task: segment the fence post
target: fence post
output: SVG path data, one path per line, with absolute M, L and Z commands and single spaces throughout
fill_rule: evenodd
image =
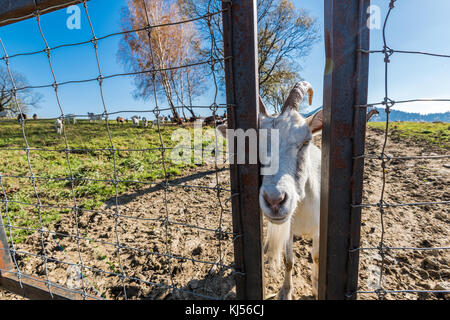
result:
M 368 50 L 370 31 L 367 24 L 370 0 L 325 0 L 325 29 L 326 65 L 324 77 L 324 126 L 322 136 L 322 157 L 320 251 L 319 284 L 319 299 L 356 299 L 359 257 L 358 251 L 350 252 L 350 249 L 359 247 L 361 209 L 351 205 L 361 203 L 364 159 L 354 156 L 364 154 L 366 121 L 366 108 L 355 107 L 367 104 L 368 74 L 369 55 L 358 49 Z
M 257 55 L 257 34 L 256 27 L 257 21 L 256 0 L 234 0 L 232 1 L 223 1 L 223 27 L 227 100 L 228 108 L 228 124 L 230 129 L 257 129 L 257 124 L 259 93 Z M 237 164 L 231 164 L 231 187 L 233 196 L 232 200 L 233 222 L 234 232 L 240 235 L 235 241 L 235 269 L 243 274 L 236 274 L 237 299 L 263 299 L 264 295 L 263 275 L 262 232 L 262 222 L 258 200 L 259 184 L 259 166 L 255 164 Z M 246 159 L 248 159 L 249 147 L 246 143 Z
M 81 0 L 77 2 L 73 0 L 38 0 L 34 1 L 26 0 L 0 0 L 0 26 L 3 26 L 12 23 L 24 20 L 31 17 L 36 8 L 43 13 L 47 13 L 64 8 L 72 4 L 78 4 L 82 2 Z
M 12 261 L 10 254 L 7 237 L 5 231 L 2 217 L 1 216 L 1 209 L 0 212 L 0 265 L 0 288 L 2 283 L 2 278 L 6 277 L 8 271 L 14 270 L 13 262 Z

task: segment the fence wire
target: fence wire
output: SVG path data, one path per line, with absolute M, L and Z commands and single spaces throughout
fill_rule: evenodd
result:
M 101 116 L 104 120 L 109 144 L 108 148 L 71 148 L 66 132 L 66 126 L 63 127 L 64 148 L 39 148 L 30 146 L 26 128 L 26 119 L 19 119 L 23 139 L 25 144 L 25 148 L 1 147 L 0 151 L 25 151 L 29 171 L 25 174 L 6 174 L 0 171 L 0 183 L 4 215 L 0 215 L 0 226 L 8 231 L 9 248 L 3 248 L 10 253 L 15 270 L 0 270 L 2 273 L 15 275 L 23 290 L 22 279 L 31 279 L 46 284 L 50 297 L 54 298 L 52 289 L 57 288 L 80 294 L 83 299 L 101 299 L 106 298 L 86 276 L 86 270 L 106 277 L 117 277 L 120 281 L 123 300 L 128 298 L 126 280 L 166 289 L 172 293 L 179 292 L 205 299 L 220 299 L 224 298 L 186 290 L 177 286 L 173 278 L 174 267 L 172 261 L 187 261 L 210 266 L 212 270 L 231 270 L 233 275 L 242 273 L 235 270 L 233 266 L 224 262 L 224 239 L 231 239 L 231 243 L 242 236 L 226 230 L 223 224 L 223 216 L 231 211 L 225 207 L 235 194 L 231 194 L 231 189 L 221 187 L 219 173 L 228 169 L 219 167 L 217 153 L 214 158 L 214 170 L 208 172 L 215 175 L 215 186 L 208 186 L 189 184 L 171 177 L 167 169 L 170 161 L 167 157 L 167 152 L 174 149 L 165 144 L 162 133 L 163 124 L 160 118 L 162 112 L 186 107 L 184 105 L 165 108 L 159 105 L 155 80 L 157 74 L 183 68 L 189 68 L 201 65 L 209 65 L 213 81 L 213 100 L 210 106 L 192 106 L 192 108 L 211 110 L 215 129 L 219 110 L 236 107 L 234 105 L 218 104 L 219 85 L 216 73 L 223 62 L 231 57 L 217 57 L 218 45 L 211 21 L 214 16 L 222 15 L 225 10 L 214 10 L 213 0 L 209 0 L 206 13 L 200 16 L 168 23 L 151 25 L 146 0 L 142 0 L 142 6 L 145 12 L 145 24 L 138 28 L 97 36 L 90 14 L 87 0 L 73 2 L 72 4 L 82 4 L 92 37 L 88 40 L 58 45 L 50 47 L 41 24 L 41 16 L 48 11 L 59 9 L 68 6 L 55 6 L 39 11 L 36 0 L 33 0 L 35 9 L 33 14 L 0 21 L 4 23 L 34 18 L 44 46 L 41 50 L 17 53 L 8 55 L 5 43 L 0 38 L 3 55 L 0 59 L 6 66 L 12 88 L 6 92 L 12 96 L 16 107 L 20 114 L 24 113 L 18 95 L 22 90 L 32 89 L 53 88 L 56 101 L 60 113 L 60 117 L 39 119 L 37 121 L 53 120 L 66 118 L 58 89 L 63 85 L 97 82 L 103 112 L 93 116 Z M 141 32 L 147 32 L 150 58 L 154 67 L 151 33 L 161 28 L 195 22 L 204 21 L 208 27 L 210 46 L 208 59 L 181 65 L 105 75 L 102 71 L 102 58 L 99 53 L 98 46 L 101 41 L 112 37 Z M 213 191 L 217 199 L 219 215 L 216 228 L 188 223 L 172 218 L 168 206 L 169 189 L 174 187 L 188 190 L 193 189 Z M 152 87 L 155 107 L 149 110 L 124 110 L 109 112 L 103 85 L 106 80 L 118 77 L 134 76 L 144 74 L 152 78 Z M 151 113 L 155 116 L 159 142 L 159 146 L 154 148 L 135 148 L 125 149 L 116 147 L 110 127 L 109 116 L 121 113 Z M 164 216 L 156 218 L 145 218 L 123 213 L 119 199 L 118 185 L 124 183 L 133 183 L 152 186 L 163 191 Z M 53 64 L 53 58 L 59 48 L 67 48 L 91 44 L 95 57 L 98 74 L 95 78 L 71 80 L 59 83 Z M 172 254 L 169 242 L 171 238 L 169 226 L 190 228 L 211 233 L 217 240 L 217 260 L 210 261 Z M 117 159 L 119 152 L 159 152 L 159 160 L 150 164 L 162 166 L 164 173 L 163 181 L 158 182 L 120 179 L 118 173 L 118 164 Z M 126 220 L 159 222 L 164 229 L 164 240 L 165 252 L 158 252 L 126 245 L 120 236 L 121 221 Z M 10 63 L 17 57 L 39 55 L 46 56 L 53 83 L 17 87 Z M 168 278 L 166 283 L 156 282 L 149 279 L 129 275 L 123 266 L 125 250 L 165 259 L 165 273 Z M 71 163 L 71 155 L 79 153 L 107 153 L 112 159 L 112 179 L 98 179 L 75 176 Z M 82 181 L 111 183 L 114 187 L 112 212 L 105 210 L 84 209 L 77 197 L 75 184 Z M 32 166 L 31 153 L 54 152 L 64 155 L 67 172 L 67 177 L 39 176 Z M 81 252 L 82 242 L 107 246 L 114 249 L 119 270 L 104 270 L 88 265 Z M 80 218 L 84 212 L 94 213 L 114 219 L 113 241 L 87 237 L 80 223 Z M 64 204 L 51 205 L 42 203 L 36 181 L 47 183 L 54 181 L 68 181 L 72 205 Z M 75 229 L 73 234 L 49 230 L 44 225 L 42 214 L 45 210 L 69 211 L 73 217 Z M 73 268 L 80 276 L 80 288 L 75 289 L 63 286 L 50 280 L 47 263 L 63 264 Z M 35 203 L 11 199 L 4 184 L 5 179 L 29 180 L 33 188 Z M 34 227 L 14 225 L 11 210 L 11 205 L 22 205 L 36 211 L 40 227 Z M 41 248 L 37 254 L 19 249 L 13 235 L 15 230 L 24 231 L 39 235 Z M 44 268 L 44 279 L 28 274 L 19 267 L 19 261 L 27 257 L 41 258 Z M 68 238 L 76 245 L 77 260 L 70 259 L 59 240 Z M 49 254 L 47 237 L 53 239 L 64 256 L 64 261 Z M 219 142 L 216 134 L 214 140 L 216 151 Z M 70 114 L 78 118 L 88 116 Z M 195 147 L 186 149 L 196 151 Z M 0 122 L 11 122 L 5 119 Z
M 377 207 L 379 212 L 379 222 L 381 229 L 381 233 L 378 247 L 360 247 L 351 249 L 350 254 L 362 251 L 377 251 L 381 259 L 377 288 L 374 290 L 359 290 L 347 293 L 349 297 L 359 294 L 376 294 L 379 300 L 385 299 L 387 294 L 414 293 L 431 293 L 435 294 L 450 293 L 450 290 L 421 290 L 417 289 L 397 290 L 386 288 L 384 284 L 386 256 L 390 251 L 396 251 L 400 250 L 407 251 L 431 251 L 450 250 L 448 246 L 431 248 L 425 247 L 396 247 L 386 245 L 385 241 L 387 231 L 386 220 L 386 209 L 392 207 L 414 206 L 437 205 L 449 205 L 450 201 L 435 201 L 408 203 L 387 203 L 385 199 L 387 182 L 386 176 L 391 160 L 400 160 L 404 161 L 422 159 L 434 160 L 450 158 L 450 155 L 437 155 L 395 156 L 389 155 L 386 150 L 388 140 L 390 120 L 389 118 L 391 109 L 396 105 L 414 102 L 450 102 L 450 99 L 425 99 L 421 98 L 399 101 L 392 99 L 389 93 L 389 68 L 391 56 L 395 54 L 409 54 L 424 55 L 442 58 L 450 58 L 450 55 L 431 53 L 427 52 L 398 50 L 391 48 L 387 41 L 386 35 L 391 14 L 395 7 L 396 0 L 390 0 L 388 4 L 389 8 L 385 17 L 382 30 L 383 46 L 383 50 L 366 50 L 360 49 L 359 51 L 366 54 L 378 54 L 380 53 L 384 55 L 384 92 L 385 96 L 384 101 L 355 106 L 359 108 L 368 108 L 378 106 L 384 106 L 384 110 L 386 114 L 386 121 L 381 151 L 379 156 L 363 154 L 355 156 L 354 159 L 376 159 L 381 161 L 382 182 L 379 203 L 365 203 L 359 204 L 353 203 L 352 206 L 364 208 Z

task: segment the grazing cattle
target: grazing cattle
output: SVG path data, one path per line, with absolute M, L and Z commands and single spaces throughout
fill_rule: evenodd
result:
M 210 116 L 208 118 L 207 116 L 204 120 L 204 123 L 207 125 L 209 125 L 213 124 L 215 120 L 218 117 Z
M 158 120 L 160 125 L 165 123 L 166 122 L 166 118 L 168 117 L 159 116 L 158 118 L 152 121 L 152 126 L 157 126 L 158 124 Z
M 180 117 L 171 116 L 170 119 L 171 122 L 176 124 L 178 125 L 182 125 L 183 121 Z
M 135 127 L 138 127 L 140 122 L 140 117 L 136 116 L 133 116 L 131 119 L 132 122 Z
M 72 122 L 74 124 L 76 124 L 76 119 L 74 114 L 67 114 L 65 117 L 65 121 L 70 124 Z
M 126 120 L 123 118 L 119 116 L 116 118 L 117 123 L 119 124 L 123 123 L 121 124 L 125 123 Z
M 38 118 L 37 114 L 33 114 L 33 119 L 35 120 L 39 119 Z
M 142 119 L 142 126 L 145 128 L 149 127 L 148 126 L 148 121 L 144 116 Z
M 54 126 L 56 133 L 62 135 L 64 130 L 64 123 L 63 119 L 56 119 L 55 124 L 54 122 Z
M 18 123 L 22 123 L 20 122 L 27 120 L 28 118 L 27 114 L 23 113 L 19 113 L 17 117 Z
M 91 112 L 88 112 L 89 122 L 95 121 L 102 120 L 102 116 L 101 114 L 97 115 Z

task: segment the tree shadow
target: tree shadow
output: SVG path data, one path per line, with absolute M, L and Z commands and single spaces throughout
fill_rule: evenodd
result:
M 109 293 L 109 299 L 125 299 L 124 290 L 125 288 L 127 299 L 134 300 L 229 300 L 235 299 L 235 293 L 232 289 L 235 287 L 234 273 L 227 274 L 223 271 L 208 272 L 203 278 L 192 278 L 183 286 L 174 288 L 163 284 L 150 286 L 147 284 L 134 281 L 130 284 L 123 285 L 119 284 L 112 286 L 107 289 Z
M 149 193 L 158 192 L 156 191 L 164 190 L 165 185 L 165 181 L 161 181 L 150 187 L 141 189 L 140 189 L 133 193 L 129 194 L 124 194 L 117 197 L 119 205 L 123 205 L 127 204 L 131 202 L 137 198 Z M 191 181 L 196 180 L 215 173 L 226 171 L 229 169 L 225 167 L 223 168 L 197 172 L 188 176 L 184 176 L 179 178 L 168 180 L 171 186 L 176 186 Z M 105 201 L 106 207 L 108 209 L 115 206 L 116 197 L 112 197 Z

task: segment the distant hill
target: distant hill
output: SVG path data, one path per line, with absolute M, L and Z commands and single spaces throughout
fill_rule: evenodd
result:
M 432 122 L 437 121 L 446 122 L 450 122 L 450 111 L 443 113 L 432 113 L 428 114 L 412 113 L 395 110 L 391 110 L 389 117 L 390 121 L 394 121 L 417 122 Z M 386 121 L 386 111 L 382 108 L 377 108 L 379 114 L 372 117 L 370 121 L 373 122 L 381 122 Z

